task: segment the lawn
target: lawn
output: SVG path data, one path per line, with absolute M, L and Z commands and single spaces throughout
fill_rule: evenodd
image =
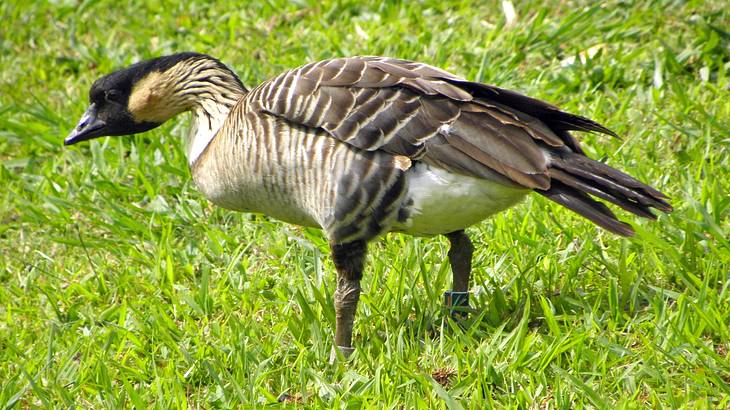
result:
M 310 408 L 730 408 L 730 9 L 726 1 L 497 1 L 431 0 L 369 4 L 357 0 L 213 2 L 203 1 L 32 1 L 0 1 L 0 280 L 0 408 L 219 408 L 294 405 Z M 423 61 L 469 78 L 514 89 L 595 119 L 623 137 L 581 134 L 586 152 L 667 192 L 676 211 L 653 222 L 618 213 L 635 226 L 637 236 L 623 240 L 535 194 L 522 204 L 468 230 L 476 246 L 472 303 L 478 310 L 467 322 L 454 323 L 442 311 L 442 292 L 450 287 L 446 238 L 414 238 L 394 233 L 372 243 L 355 330 L 356 352 L 350 361 L 329 363 L 334 323 L 332 300 L 335 274 L 322 233 L 289 225 L 259 215 L 239 214 L 212 207 L 192 184 L 180 141 L 189 123 L 187 116 L 141 136 L 102 139 L 67 148 L 61 143 L 86 107 L 88 87 L 96 77 L 139 60 L 185 50 L 209 53 L 231 66 L 249 87 L 288 68 L 314 60 L 346 55 L 383 55 Z

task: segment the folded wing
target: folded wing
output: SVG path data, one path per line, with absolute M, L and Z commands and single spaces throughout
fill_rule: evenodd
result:
M 610 231 L 623 235 L 634 234 L 630 226 L 618 220 L 606 206 L 591 199 L 590 195 L 609 201 L 639 216 L 654 217 L 648 208 L 653 207 L 666 212 L 672 210 L 662 193 L 621 172 L 586 157 L 570 131 L 591 131 L 616 135 L 593 120 L 564 112 L 551 105 L 515 92 L 484 84 L 466 81 L 447 72 L 424 64 L 381 57 L 355 57 L 320 61 L 289 71 L 261 85 L 247 96 L 250 105 L 264 115 L 274 115 L 296 124 L 322 129 L 338 140 L 364 150 L 379 150 L 435 165 L 453 172 L 531 189 L 584 216 Z

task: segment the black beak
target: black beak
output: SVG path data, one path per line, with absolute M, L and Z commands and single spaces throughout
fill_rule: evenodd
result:
M 75 128 L 64 140 L 64 145 L 71 145 L 83 141 L 103 136 L 105 135 L 107 125 L 104 121 L 97 118 L 97 110 L 96 106 L 93 102 L 83 115 Z

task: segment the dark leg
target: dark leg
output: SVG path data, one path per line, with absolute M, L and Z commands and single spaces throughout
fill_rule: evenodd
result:
M 355 315 L 361 289 L 360 285 L 366 252 L 366 241 L 357 241 L 344 244 L 331 244 L 332 255 L 337 272 L 337 286 L 334 296 L 336 317 L 335 344 L 346 358 L 354 351 L 352 347 L 352 333 Z
M 448 256 L 452 271 L 453 279 L 452 292 L 445 292 L 445 304 L 450 310 L 453 317 L 461 308 L 469 308 L 469 296 L 468 291 L 471 271 L 471 267 L 473 252 L 473 246 L 470 240 L 463 230 L 445 234 L 450 242 L 450 248 Z M 459 316 L 466 316 L 463 310 Z

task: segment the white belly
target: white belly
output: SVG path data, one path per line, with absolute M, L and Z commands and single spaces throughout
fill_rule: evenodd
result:
M 496 213 L 513 206 L 531 192 L 527 189 L 506 186 L 489 180 L 454 174 L 439 168 L 417 162 L 409 171 L 409 189 L 406 197 L 413 201 L 409 219 L 404 223 L 395 226 L 393 230 L 420 236 L 443 234 L 460 230 L 477 223 Z

